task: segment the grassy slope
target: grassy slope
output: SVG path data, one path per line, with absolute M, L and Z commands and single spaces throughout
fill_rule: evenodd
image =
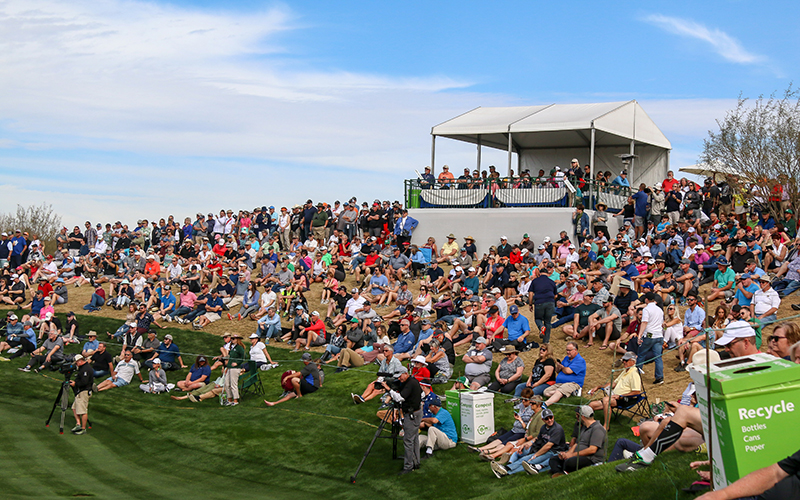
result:
M 84 494 L 104 498 L 177 498 L 194 491 L 205 498 L 296 497 L 300 492 L 337 498 L 403 497 L 423 495 L 434 498 L 475 497 L 509 498 L 547 493 L 547 498 L 675 498 L 675 484 L 686 487 L 694 478 L 686 466 L 696 456 L 673 453 L 664 454 L 665 471 L 661 464 L 634 475 L 617 475 L 611 466 L 596 467 L 557 480 L 523 475 L 496 480 L 486 463 L 480 462 L 462 446 L 452 451 L 438 453 L 417 473 L 397 479 L 393 474 L 401 468 L 401 461 L 390 462 L 390 440 L 379 440 L 354 486 L 348 481 L 375 430 L 377 403 L 355 406 L 349 403 L 348 393 L 361 390 L 375 376 L 353 370 L 340 375 L 328 370 L 323 393 L 269 409 L 257 398 L 249 397 L 237 408 L 222 408 L 213 400 L 194 405 L 186 401 L 173 401 L 164 395 L 145 395 L 132 386 L 95 395 L 89 407 L 94 427 L 86 436 L 58 435 L 57 421 L 48 429 L 43 425 L 58 391 L 61 376 L 55 372 L 44 376 L 17 372 L 22 360 L 0 364 L 0 384 L 5 393 L 0 401 L 0 440 L 4 445 L 0 458 L 5 498 L 57 498 Z M 183 352 L 212 354 L 218 349 L 219 339 L 211 335 L 170 328 Z M 275 398 L 280 391 L 277 381 L 281 371 L 299 366 L 285 362 L 280 369 L 261 374 L 269 398 Z M 96 316 L 83 316 L 81 330 L 113 331 L 118 321 Z M 511 421 L 511 405 L 495 405 L 498 424 Z M 556 407 L 556 419 L 571 429 L 572 410 Z M 631 435 L 626 425 L 614 424 L 609 442 Z M 270 348 L 274 359 L 298 359 L 298 355 Z M 75 423 L 70 411 L 65 424 L 68 429 Z M 169 374 L 173 382 L 182 375 Z

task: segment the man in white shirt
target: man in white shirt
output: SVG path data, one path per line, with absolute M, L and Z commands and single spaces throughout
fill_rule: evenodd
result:
M 642 319 L 638 334 L 638 340 L 639 346 L 638 353 L 637 368 L 641 369 L 642 365 L 650 361 L 655 361 L 655 377 L 654 384 L 661 384 L 664 382 L 663 375 L 663 361 L 662 357 L 663 331 L 663 323 L 664 315 L 663 311 L 655 302 L 655 294 L 652 292 L 647 292 L 644 296 L 646 305 L 643 311 Z
M 102 391 L 117 387 L 122 387 L 128 385 L 133 378 L 134 374 L 138 376 L 139 380 L 143 383 L 143 379 L 140 372 L 138 363 L 132 359 L 132 354 L 130 350 L 125 350 L 123 354 L 123 358 L 112 372 L 111 377 L 101 382 L 98 386 L 98 391 Z
M 360 296 L 358 288 L 353 288 L 351 298 L 347 302 L 345 307 L 346 313 L 346 319 L 349 321 L 351 318 L 356 317 L 356 313 L 361 312 L 366 302 L 365 298 Z
M 778 294 L 771 286 L 769 275 L 764 274 L 759 278 L 759 290 L 755 291 L 753 294 L 750 306 L 751 314 L 755 317 L 763 321 L 768 322 L 777 320 L 776 314 L 781 303 L 781 300 Z

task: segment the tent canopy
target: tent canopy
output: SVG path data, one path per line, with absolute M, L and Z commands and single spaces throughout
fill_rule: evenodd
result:
M 556 104 L 520 107 L 479 107 L 433 127 L 432 132 L 434 143 L 437 136 L 509 151 L 509 171 L 511 167 L 511 152 L 517 152 L 520 170 L 527 168 L 534 172 L 540 168 L 547 170 L 556 165 L 564 165 L 571 157 L 586 158 L 587 151 L 593 175 L 596 167 L 618 172 L 623 168 L 617 154 L 635 154 L 639 157 L 635 162 L 637 166 L 630 179 L 632 184 L 642 182 L 650 184 L 663 179 L 669 164 L 670 142 L 635 100 L 631 101 L 587 104 Z M 431 161 L 435 163 L 435 146 Z M 477 160 L 480 166 L 480 151 Z
M 626 146 L 632 141 L 671 150 L 671 144 L 637 102 L 633 101 L 587 104 L 559 104 L 519 107 L 480 107 L 433 127 L 432 135 L 478 144 L 479 137 L 482 145 L 504 150 L 508 148 L 508 133 L 512 134 L 514 149 L 590 147 L 590 132 L 593 127 L 599 133 L 596 142 L 596 146 Z

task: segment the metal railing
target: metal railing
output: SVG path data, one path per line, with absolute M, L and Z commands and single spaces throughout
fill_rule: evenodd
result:
M 593 209 L 599 202 L 605 203 L 611 212 L 616 212 L 624 206 L 631 192 L 630 188 L 622 186 L 610 186 L 580 179 L 548 178 L 549 179 L 507 178 L 438 181 L 440 180 L 427 181 L 423 179 L 408 179 L 404 181 L 405 206 L 411 208 L 487 208 L 510 207 L 572 207 L 581 202 L 587 208 Z

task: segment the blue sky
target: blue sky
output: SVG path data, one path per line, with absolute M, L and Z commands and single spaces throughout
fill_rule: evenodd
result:
M 733 106 L 739 93 L 752 97 L 785 89 L 797 73 L 798 7 L 795 3 L 748 2 L 568 4 L 529 2 L 266 2 L 176 1 L 172 2 L 9 0 L 0 4 L 0 146 L 0 212 L 20 204 L 52 203 L 68 225 L 87 220 L 151 218 L 171 214 L 181 217 L 202 210 L 292 204 L 307 199 L 402 199 L 402 180 L 430 161 L 430 127 L 477 106 L 638 100 L 673 144 L 672 168 L 695 163 L 708 129 Z M 443 140 L 437 141 L 437 163 L 473 167 L 474 146 Z M 504 163 L 505 153 L 485 149 L 483 164 Z

